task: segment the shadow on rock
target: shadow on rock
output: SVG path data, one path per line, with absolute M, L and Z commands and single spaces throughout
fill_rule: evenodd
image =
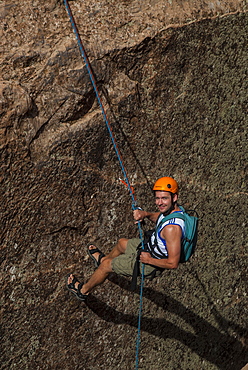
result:
M 246 349 L 238 339 L 228 334 L 228 330 L 235 331 L 240 338 L 245 335 L 245 329 L 232 322 L 225 320 L 217 311 L 213 312 L 219 327 L 218 329 L 201 317 L 178 301 L 169 296 L 156 291 L 146 286 L 143 291 L 143 296 L 162 308 L 166 311 L 177 315 L 190 325 L 193 330 L 190 332 L 185 330 L 163 318 L 152 318 L 142 317 L 141 325 L 141 329 L 164 340 L 168 338 L 172 338 L 182 343 L 203 358 L 215 365 L 222 370 L 230 369 L 235 370 L 239 370 L 247 363 L 248 358 Z M 125 314 L 112 308 L 97 298 L 90 295 L 88 300 L 87 305 L 96 315 L 106 321 L 118 324 L 127 324 L 136 328 L 138 320 L 136 315 Z M 111 276 L 109 280 L 127 290 L 130 290 L 130 281 L 118 276 Z M 135 293 L 139 293 L 137 289 Z

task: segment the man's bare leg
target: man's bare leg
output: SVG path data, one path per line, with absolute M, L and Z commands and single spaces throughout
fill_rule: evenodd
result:
M 112 259 L 105 259 L 101 264 L 95 271 L 88 281 L 88 282 L 83 285 L 80 291 L 84 294 L 88 294 L 91 291 L 97 286 L 103 283 L 107 278 L 110 272 L 112 272 L 112 268 L 111 265 Z M 73 274 L 70 274 L 67 281 L 68 285 L 73 282 Z M 80 282 L 76 282 L 75 284 L 75 288 L 77 289 Z
M 95 287 L 103 283 L 107 278 L 109 274 L 113 271 L 112 268 L 112 260 L 125 252 L 127 245 L 128 239 L 123 238 L 119 240 L 117 244 L 109 254 L 101 259 L 101 262 L 99 266 L 95 271 L 88 281 L 88 282 L 83 285 L 81 289 L 81 293 L 86 294 L 87 294 L 92 291 Z M 72 283 L 73 277 L 75 277 L 71 274 L 68 278 L 68 284 Z M 99 252 L 95 252 L 97 253 L 94 253 L 96 259 L 98 259 Z M 79 284 L 77 281 L 75 285 L 76 290 Z M 93 249 L 95 248 L 95 247 L 93 245 L 88 248 Z
M 119 239 L 117 243 L 110 253 L 106 256 L 101 259 L 101 262 L 108 258 L 112 259 L 118 257 L 119 255 L 124 253 L 127 247 L 127 245 L 128 239 L 124 238 L 120 239 Z M 99 252 L 97 252 L 92 255 L 97 259 L 95 260 L 98 260 L 99 254 Z M 93 245 L 89 246 L 89 249 L 94 249 L 95 247 L 96 246 Z

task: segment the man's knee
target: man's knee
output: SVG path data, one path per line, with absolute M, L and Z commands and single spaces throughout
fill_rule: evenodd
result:
M 124 238 L 122 238 L 118 240 L 117 246 L 120 252 L 123 253 L 125 252 L 127 247 L 128 239 Z
M 100 269 L 104 272 L 106 273 L 114 271 L 112 269 L 112 264 L 111 266 L 112 260 L 111 258 L 104 258 L 104 260 L 102 260 L 100 265 L 99 265 L 98 269 Z

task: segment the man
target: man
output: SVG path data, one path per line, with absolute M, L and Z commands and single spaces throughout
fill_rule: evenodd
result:
M 140 260 L 144 265 L 144 277 L 159 276 L 164 269 L 176 269 L 179 263 L 181 251 L 181 239 L 183 238 L 185 230 L 185 225 L 183 220 L 176 217 L 177 212 L 183 212 L 179 207 L 177 202 L 178 198 L 178 184 L 172 177 L 162 177 L 156 181 L 153 188 L 155 199 L 155 203 L 158 208 L 159 212 L 148 212 L 138 209 L 133 211 L 134 219 L 136 223 L 142 221 L 146 218 L 155 223 L 158 228 L 152 234 L 149 241 L 146 245 L 146 250 L 142 250 L 140 254 Z M 94 262 L 97 269 L 86 283 L 80 283 L 74 275 L 69 274 L 67 278 L 67 287 L 79 300 L 84 301 L 87 299 L 87 295 L 97 286 L 103 283 L 111 272 L 115 272 L 120 275 L 127 276 L 132 276 L 135 263 L 137 256 L 137 248 L 141 243 L 140 239 L 128 239 L 122 238 L 108 255 L 105 256 L 99 249 L 92 245 L 89 246 L 87 251 Z M 161 224 L 162 218 L 171 213 L 175 213 L 175 217 Z

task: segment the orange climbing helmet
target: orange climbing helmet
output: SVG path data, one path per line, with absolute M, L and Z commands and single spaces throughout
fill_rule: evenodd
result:
M 163 178 L 159 178 L 155 183 L 153 189 L 155 191 L 166 191 L 170 192 L 174 194 L 178 193 L 179 189 L 177 182 L 172 178 L 170 177 L 161 177 Z

